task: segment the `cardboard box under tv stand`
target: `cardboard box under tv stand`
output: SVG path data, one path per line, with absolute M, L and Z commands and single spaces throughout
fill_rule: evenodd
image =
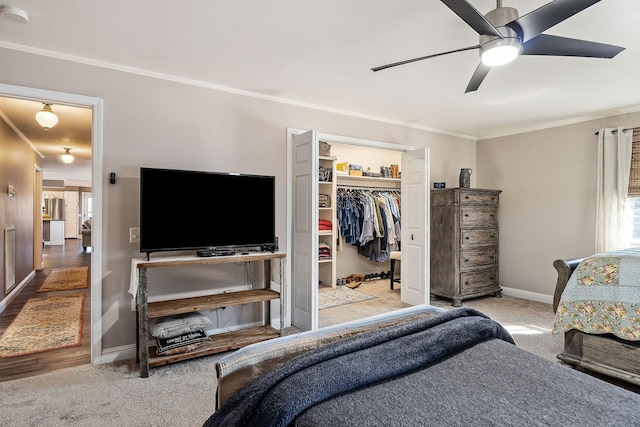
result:
M 193 358 L 237 349 L 250 344 L 278 337 L 283 334 L 284 318 L 284 305 L 286 285 L 284 281 L 284 269 L 286 254 L 282 252 L 261 252 L 248 254 L 208 257 L 191 256 L 169 257 L 160 257 L 149 260 L 134 259 L 136 270 L 131 274 L 137 274 L 136 306 L 138 322 L 137 341 L 137 353 L 141 377 L 148 377 L 150 368 Z M 211 342 L 204 346 L 186 353 L 167 355 L 157 355 L 155 344 L 149 341 L 149 319 L 199 311 L 213 310 L 224 307 L 255 303 L 263 304 L 263 325 L 244 328 L 239 330 L 211 335 Z M 183 267 L 193 265 L 212 265 L 254 261 L 264 263 L 263 288 L 219 293 L 213 292 L 207 295 L 148 303 L 147 268 Z M 270 323 L 270 301 L 280 299 L 280 329 L 275 329 Z M 274 259 L 279 263 L 280 292 L 271 288 L 271 263 Z

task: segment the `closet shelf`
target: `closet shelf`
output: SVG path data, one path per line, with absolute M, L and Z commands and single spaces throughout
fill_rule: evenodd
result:
M 383 182 L 401 182 L 401 178 L 393 178 L 377 177 L 361 176 L 345 175 L 337 174 L 337 182 L 344 181 L 350 181 Z

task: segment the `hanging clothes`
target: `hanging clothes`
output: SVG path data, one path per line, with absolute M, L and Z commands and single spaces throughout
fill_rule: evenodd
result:
M 396 190 L 379 190 L 363 188 L 339 187 L 337 191 L 337 198 L 336 202 L 339 240 L 358 247 L 358 253 L 372 261 L 381 262 L 388 261 L 390 252 L 400 249 L 401 222 L 400 209 L 400 192 Z

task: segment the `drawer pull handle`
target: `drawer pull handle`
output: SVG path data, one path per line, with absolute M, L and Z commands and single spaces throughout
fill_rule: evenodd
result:
M 470 259 L 466 258 L 464 260 L 465 263 L 469 262 L 469 260 Z
M 467 237 L 465 237 L 465 240 L 469 240 L 470 239 L 467 235 Z
M 466 198 L 468 201 L 469 197 L 470 196 L 465 196 L 465 200 Z
M 463 216 L 468 217 L 469 217 L 469 214 L 466 214 Z

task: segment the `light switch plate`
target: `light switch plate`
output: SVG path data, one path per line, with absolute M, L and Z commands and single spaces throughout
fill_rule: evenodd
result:
M 129 239 L 130 243 L 139 243 L 140 241 L 140 231 L 139 227 L 133 227 L 129 229 Z

